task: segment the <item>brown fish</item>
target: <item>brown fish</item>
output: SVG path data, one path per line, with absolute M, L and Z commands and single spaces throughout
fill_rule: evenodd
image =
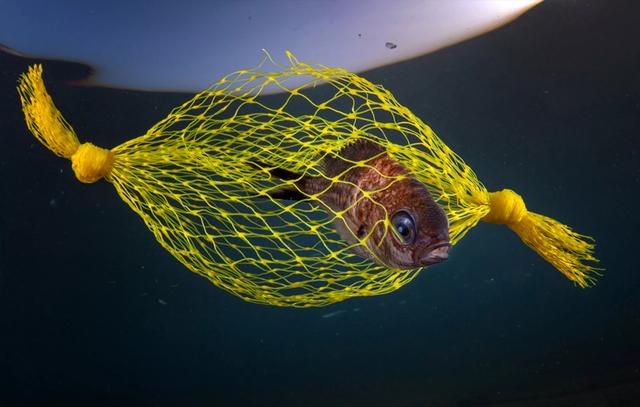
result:
M 380 145 L 369 141 L 358 141 L 345 147 L 335 156 L 327 156 L 321 164 L 324 177 L 300 176 L 281 169 L 272 169 L 271 174 L 282 179 L 295 180 L 295 187 L 279 190 L 271 194 L 274 198 L 295 200 L 307 199 L 309 195 L 315 195 L 333 214 L 345 211 L 341 219 L 336 219 L 336 228 L 341 238 L 350 244 L 363 243 L 354 246 L 357 254 L 387 267 L 401 269 L 413 269 L 438 263 L 447 259 L 451 245 L 449 241 L 449 225 L 445 212 L 435 201 L 424 185 L 420 182 L 403 166 L 391 158 Z M 388 214 L 392 230 L 386 230 L 384 219 Z M 332 182 L 328 179 L 337 176 L 340 182 Z M 365 162 L 364 166 L 356 166 L 352 162 Z M 362 198 L 363 193 L 372 192 L 368 197 Z

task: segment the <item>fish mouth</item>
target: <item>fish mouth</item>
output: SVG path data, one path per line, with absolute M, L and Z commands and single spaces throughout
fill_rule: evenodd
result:
M 440 263 L 448 259 L 448 253 L 452 245 L 448 242 L 442 242 L 429 246 L 422 251 L 419 258 L 419 262 L 420 266 L 429 266 L 435 264 Z

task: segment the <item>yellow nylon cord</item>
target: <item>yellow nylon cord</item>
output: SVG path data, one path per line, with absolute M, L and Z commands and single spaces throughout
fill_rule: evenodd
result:
M 272 178 L 270 169 L 277 168 L 303 175 L 323 177 L 322 161 L 326 155 L 338 156 L 345 145 L 361 139 L 377 143 L 427 186 L 449 217 L 451 242 L 455 244 L 482 219 L 508 225 L 529 245 L 568 277 L 583 287 L 589 284 L 598 270 L 584 263 L 593 260 L 593 244 L 556 221 L 526 211 L 523 201 L 513 192 L 489 193 L 469 166 L 451 150 L 425 124 L 383 88 L 343 69 L 307 65 L 288 53 L 289 65 L 279 67 L 267 56 L 258 66 L 229 74 L 176 109 L 141 136 L 107 151 L 85 143 L 80 147 L 74 132 L 56 109 L 41 80 L 42 68 L 37 65 L 21 76 L 19 90 L 28 127 L 45 146 L 63 157 L 71 158 L 78 178 L 88 183 L 103 177 L 113 184 L 121 197 L 144 221 L 161 245 L 191 270 L 211 280 L 216 285 L 250 302 L 284 306 L 308 307 L 326 305 L 356 296 L 378 295 L 394 291 L 413 279 L 420 270 L 388 269 L 356 255 L 353 249 L 363 241 L 349 245 L 336 232 L 335 222 L 343 222 L 343 212 L 328 213 L 316 195 L 300 201 L 272 200 L 270 192 L 295 185 L 295 181 Z M 284 96 L 260 96 L 266 86 L 280 88 Z M 364 199 L 371 199 L 372 191 L 361 191 Z M 354 166 L 365 166 L 366 162 L 352 162 Z M 345 182 L 334 176 L 330 182 Z

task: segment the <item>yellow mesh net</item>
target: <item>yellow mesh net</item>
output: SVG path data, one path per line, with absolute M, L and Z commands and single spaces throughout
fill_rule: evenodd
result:
M 336 233 L 336 223 L 341 221 L 345 211 L 328 212 L 313 194 L 296 201 L 273 199 L 272 192 L 296 186 L 296 180 L 284 180 L 271 175 L 275 168 L 302 176 L 325 177 L 332 183 L 345 182 L 338 176 L 327 178 L 322 167 L 323 156 L 338 156 L 345 146 L 360 139 L 376 143 L 426 185 L 449 218 L 451 244 L 458 242 L 479 220 L 506 224 L 530 246 L 572 281 L 585 288 L 592 283 L 599 270 L 587 262 L 595 262 L 592 240 L 553 220 L 527 211 L 521 197 L 509 190 L 489 194 L 473 171 L 422 122 L 383 88 L 342 69 L 305 64 L 288 53 L 289 65 L 278 66 L 267 55 L 257 67 L 229 74 L 176 109 L 141 136 L 109 150 L 78 142 L 74 132 L 56 109 L 42 82 L 42 66 L 34 66 L 21 76 L 18 88 L 28 128 L 42 143 L 57 154 L 72 160 L 75 173 L 82 182 L 93 182 L 103 177 L 114 185 L 121 198 L 142 218 L 162 246 L 191 270 L 211 280 L 216 285 L 250 302 L 283 306 L 305 307 L 326 305 L 357 296 L 377 295 L 394 291 L 413 279 L 421 269 L 401 270 L 385 267 L 355 254 L 354 245 L 363 245 L 362 239 L 349 244 Z M 376 191 L 360 190 L 361 199 L 371 199 Z M 280 95 L 262 95 L 266 88 L 282 90 Z M 367 166 L 366 161 L 353 161 L 352 166 Z

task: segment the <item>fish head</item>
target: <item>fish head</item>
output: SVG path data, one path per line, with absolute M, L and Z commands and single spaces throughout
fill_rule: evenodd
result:
M 446 214 L 433 198 L 423 183 L 412 177 L 394 183 L 384 190 L 377 193 L 375 199 L 384 209 L 388 222 L 377 222 L 377 233 L 373 233 L 368 245 L 378 262 L 392 268 L 405 269 L 413 269 L 436 264 L 447 259 L 451 246 L 449 238 L 449 224 Z

